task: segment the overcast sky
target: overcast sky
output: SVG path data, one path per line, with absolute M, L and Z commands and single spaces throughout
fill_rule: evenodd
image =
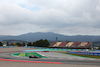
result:
M 31 32 L 52 32 L 61 34 L 66 35 L 100 35 L 100 0 L 0 0 L 0 35 L 19 35 Z

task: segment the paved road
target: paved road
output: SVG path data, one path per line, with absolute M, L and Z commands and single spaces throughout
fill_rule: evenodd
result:
M 89 58 L 88 58 L 76 56 L 66 54 L 55 52 L 38 52 L 46 56 L 50 59 L 62 59 L 75 60 L 95 60 L 97 59 Z
M 4 61 L 0 61 L 0 67 L 100 67 L 100 66 L 92 65 L 84 65 L 70 64 L 45 64 L 41 63 L 43 64 L 39 63 L 28 63 L 22 62 L 18 62 Z
M 11 56 L 11 54 L 16 52 L 17 54 L 19 51 L 17 47 L 16 49 L 18 50 L 13 52 L 11 50 L 10 53 L 8 49 L 8 52 L 1 52 L 0 54 L 0 58 L 10 59 L 19 60 L 23 60 L 36 61 L 43 61 L 56 62 L 62 62 L 63 64 L 67 64 L 76 65 L 76 66 L 77 67 L 79 66 L 78 65 L 82 65 L 80 66 L 82 67 L 82 66 L 86 67 L 88 64 L 88 67 L 91 66 L 92 67 L 93 64 L 93 67 L 98 67 L 100 64 L 100 60 L 91 59 L 89 60 L 81 57 L 77 57 L 64 54 L 53 52 L 40 52 L 40 53 L 45 55 L 50 58 L 44 59 L 37 59 L 29 58 L 21 57 L 17 57 Z M 2 62 L 4 61 L 0 61 L 1 62 Z M 79 64 L 77 65 L 75 64 Z M 22 50 L 22 49 L 21 48 L 21 50 Z M 72 59 L 73 58 L 75 59 Z M 78 58 L 80 59 L 77 59 Z M 83 59 L 84 59 L 84 60 L 83 61 Z M 18 63 L 18 62 L 17 61 L 17 63 Z M 0 63 L 0 64 L 1 64 L 2 63 Z M 59 66 L 58 65 L 58 67 L 59 67 Z M 72 66 L 71 65 L 71 67 L 72 67 Z
M 82 58 L 82 57 L 69 56 L 71 55 L 61 54 L 61 53 L 56 53 L 56 52 L 38 52 L 47 56 L 47 57 L 50 57 L 46 59 L 35 59 L 35 58 L 26 58 L 26 57 L 14 57 L 14 56 L 11 56 L 11 54 L 16 52 L 9 52 L 9 53 L 0 53 L 0 58 L 4 58 L 4 59 L 13 59 L 13 60 L 28 60 L 28 61 L 48 61 L 48 62 L 62 62 L 64 64 L 100 65 L 100 60 L 95 60 L 95 59 L 85 60 L 85 58 Z M 79 58 L 78 60 L 77 58 Z M 17 52 L 16 53 L 17 53 Z M 64 58 L 65 58 L 65 59 Z M 68 59 L 67 59 L 68 58 Z M 84 59 L 84 60 L 83 60 Z M 92 60 L 92 61 L 91 61 Z

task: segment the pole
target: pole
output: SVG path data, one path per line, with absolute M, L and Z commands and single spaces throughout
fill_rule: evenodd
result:
M 57 41 L 58 37 L 56 37 L 56 47 L 57 45 Z

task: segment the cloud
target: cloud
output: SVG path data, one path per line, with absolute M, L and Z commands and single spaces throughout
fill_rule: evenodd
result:
M 100 33 L 100 18 L 100 0 L 4 0 L 0 0 L 0 22 L 1 28 L 0 30 L 2 31 L 1 35 L 4 34 L 6 35 L 5 31 L 2 30 L 3 27 L 9 35 L 17 35 L 30 32 L 52 32 L 59 33 L 67 35 L 75 35 L 79 34 L 86 35 L 99 35 Z M 11 30 L 10 32 L 8 31 Z

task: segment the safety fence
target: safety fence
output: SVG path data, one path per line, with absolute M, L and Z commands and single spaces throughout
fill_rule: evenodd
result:
M 87 51 L 87 49 L 67 49 L 61 48 L 63 49 L 59 48 L 52 48 L 40 47 L 28 46 L 0 46 L 0 48 L 10 48 L 17 47 L 30 48 L 43 49 L 51 49 L 56 50 L 60 50 L 73 51 Z M 88 49 L 88 51 L 100 51 L 100 50 L 94 50 Z
M 19 46 L 0 46 L 0 48 L 10 48 L 17 47 Z
M 67 51 L 67 53 L 74 54 L 78 54 L 85 55 L 89 55 L 100 56 L 100 52 L 79 52 Z
M 74 51 L 87 51 L 87 49 L 69 49 L 61 48 L 63 49 L 59 48 L 52 48 L 40 47 L 28 46 L 23 46 L 21 47 L 27 48 L 31 48 L 44 49 L 52 49 L 57 50 L 61 50 Z M 89 49 L 88 51 L 95 51 L 90 49 Z

